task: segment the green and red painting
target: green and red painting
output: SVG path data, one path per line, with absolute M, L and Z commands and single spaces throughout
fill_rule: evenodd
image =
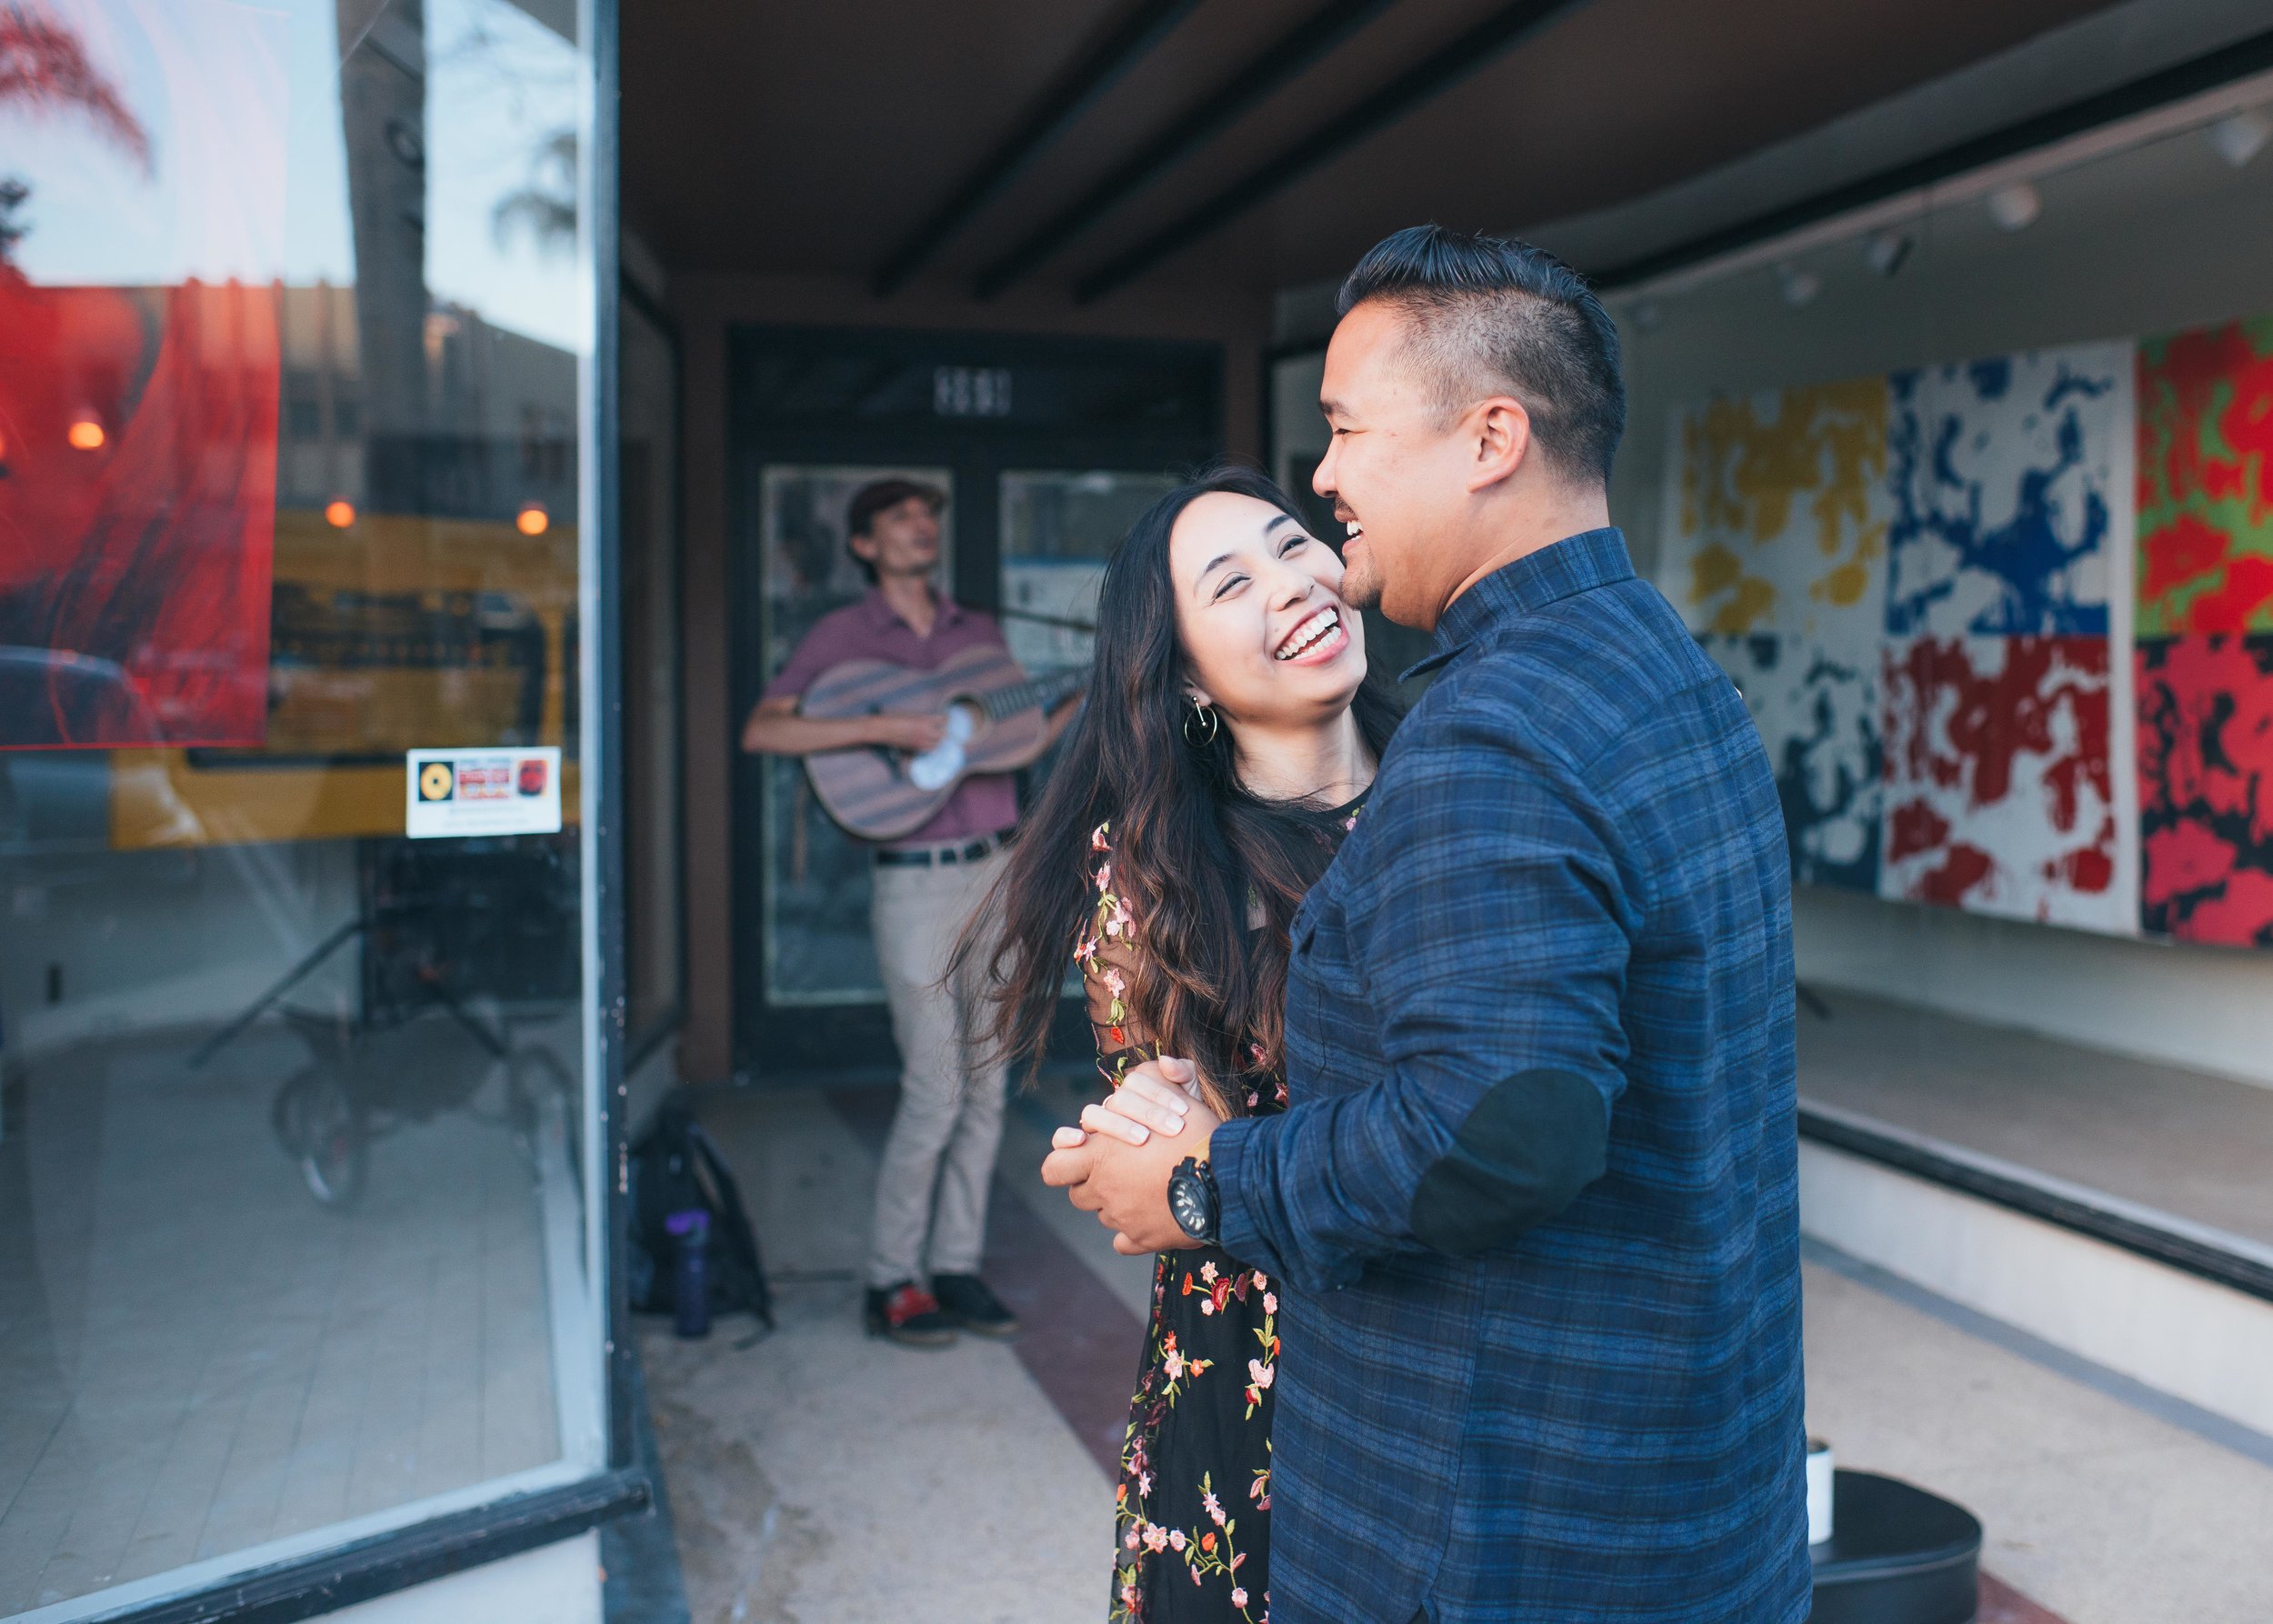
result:
M 2138 351 L 2137 632 L 2142 639 L 2192 635 L 2273 631 L 2273 314 L 2140 341 Z

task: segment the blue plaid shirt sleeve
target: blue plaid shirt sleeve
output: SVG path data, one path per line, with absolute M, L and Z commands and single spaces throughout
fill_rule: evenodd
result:
M 1580 768 L 1525 731 L 1516 707 L 1467 702 L 1455 677 L 1424 699 L 1392 747 L 1367 810 L 1328 879 L 1341 906 L 1297 917 L 1296 952 L 1310 951 L 1317 929 L 1347 929 L 1336 956 L 1357 966 L 1387 1070 L 1377 1086 L 1217 1128 L 1209 1152 L 1220 1192 L 1223 1243 L 1233 1255 L 1312 1290 L 1354 1282 L 1367 1258 L 1407 1250 L 1482 1250 L 1550 1216 L 1599 1172 L 1609 1113 L 1624 1088 L 1627 1046 L 1620 1018 L 1630 939 L 1645 913 L 1612 817 L 1587 791 Z M 1546 1178 L 1550 1191 L 1514 1189 L 1469 1125 L 1488 1115 L 1498 1123 L 1497 1142 L 1530 1141 L 1514 1159 L 1549 1162 L 1568 1151 L 1587 1166 Z M 1425 1202 L 1440 1209 L 1438 1222 L 1416 1214 Z M 1304 1038 L 1333 1043 L 1331 1030 Z

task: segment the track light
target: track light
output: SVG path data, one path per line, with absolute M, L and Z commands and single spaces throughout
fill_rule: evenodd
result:
M 1794 308 L 1800 308 L 1811 304 L 1821 292 L 1823 284 L 1819 275 L 1785 261 L 1775 268 L 1779 293 L 1785 303 Z
M 1998 228 L 2009 233 L 2025 229 L 2039 217 L 2043 206 L 2040 195 L 2032 184 L 2023 181 L 2005 186 L 1988 194 L 1985 201 L 1990 218 Z
M 2251 109 L 2237 112 L 2205 127 L 2205 139 L 2228 165 L 2237 169 L 2246 166 L 2273 136 L 2273 121 L 2262 111 Z
M 1869 267 L 1882 277 L 1892 277 L 1903 267 L 1914 246 L 1914 240 L 1908 234 L 1891 230 L 1872 233 L 1863 243 L 1863 256 Z

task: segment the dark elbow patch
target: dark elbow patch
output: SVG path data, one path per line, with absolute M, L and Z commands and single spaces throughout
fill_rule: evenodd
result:
M 1607 1113 L 1601 1092 L 1584 1078 L 1560 1070 L 1538 1069 L 1517 1074 L 1492 1087 L 1463 1124 L 1447 1153 L 1426 1171 L 1414 1198 L 1410 1223 L 1415 1238 L 1434 1250 L 1462 1257 L 1510 1242 L 1528 1229 L 1556 1216 L 1606 1169 Z

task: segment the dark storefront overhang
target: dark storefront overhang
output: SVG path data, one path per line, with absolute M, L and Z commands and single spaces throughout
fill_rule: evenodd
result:
M 1628 204 L 2105 9 L 2090 0 L 1817 7 L 1784 0 L 1732 10 L 1665 1 L 1294 0 L 1239 6 L 1157 3 L 1046 7 L 1007 1 L 883 17 L 864 8 L 728 13 L 675 1 L 640 18 L 625 39 L 626 220 L 675 268 L 859 279 L 882 301 L 919 282 L 986 299 L 1021 286 L 1086 302 L 1132 288 L 1277 290 L 1334 276 L 1379 235 L 1417 219 L 1520 229 Z M 1967 153 L 2109 115 L 2106 85 L 2016 105 L 2001 126 L 1964 132 Z M 1681 247 L 1640 231 L 1586 268 L 1610 271 Z M 1914 163 L 1961 144 L 1923 135 Z M 2148 84 L 2128 92 L 2128 104 L 2173 91 Z

